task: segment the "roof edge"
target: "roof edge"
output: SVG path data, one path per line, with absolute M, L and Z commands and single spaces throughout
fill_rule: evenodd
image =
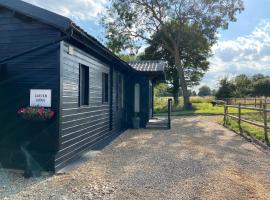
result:
M 73 21 L 68 18 L 63 16 L 45 9 L 29 3 L 19 0 L 0 0 L 0 7 L 4 7 L 8 9 L 22 14 L 29 17 L 37 20 L 61 30 L 61 31 L 65 32 L 69 29 L 72 22 Z

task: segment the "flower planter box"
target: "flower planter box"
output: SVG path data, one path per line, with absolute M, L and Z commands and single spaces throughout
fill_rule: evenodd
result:
M 54 117 L 55 113 L 50 109 L 49 108 L 45 108 L 41 107 L 42 108 L 34 107 L 29 107 L 25 108 L 21 108 L 18 112 L 19 116 L 21 116 L 21 118 L 28 121 L 41 122 L 45 122 L 50 120 Z

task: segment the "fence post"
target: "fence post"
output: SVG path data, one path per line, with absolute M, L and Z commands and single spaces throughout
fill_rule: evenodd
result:
M 238 123 L 240 134 L 242 134 L 241 120 L 241 103 L 239 103 L 238 108 Z
M 168 99 L 168 129 L 171 129 L 171 118 L 172 104 L 172 99 Z
M 257 98 L 255 96 L 255 109 L 257 106 Z
M 263 104 L 262 105 L 262 100 L 260 100 L 260 107 L 261 111 L 260 109 L 260 114 L 262 114 Z
M 264 129 L 265 141 L 268 145 L 269 143 L 268 132 L 268 128 L 267 115 L 266 104 L 264 104 L 263 107 L 263 111 L 264 125 Z

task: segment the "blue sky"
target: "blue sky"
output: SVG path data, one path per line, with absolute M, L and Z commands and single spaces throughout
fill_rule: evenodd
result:
M 229 29 L 221 32 L 221 40 L 228 40 L 235 39 L 240 36 L 246 35 L 253 31 L 253 29 L 262 21 L 260 20 L 266 19 L 270 20 L 270 15 L 269 11 L 270 7 L 270 1 L 268 0 L 244 0 L 245 7 L 245 11 L 238 15 L 236 23 L 231 23 Z
M 207 84 L 212 88 L 217 88 L 218 80 L 226 76 L 231 77 L 244 73 L 250 75 L 257 73 L 261 73 L 270 75 L 270 0 L 244 0 L 245 10 L 238 17 L 237 22 L 231 23 L 228 30 L 220 31 L 220 35 L 219 42 L 213 48 L 214 56 L 209 59 L 211 64 L 210 68 L 203 79 L 201 85 Z M 25 0 L 25 1 L 39 6 L 70 18 L 89 33 L 101 41 L 104 37 L 102 28 L 98 23 L 98 14 L 104 11 L 104 7 L 107 3 L 107 0 L 45 0 Z M 198 89 L 198 87 L 193 89 Z

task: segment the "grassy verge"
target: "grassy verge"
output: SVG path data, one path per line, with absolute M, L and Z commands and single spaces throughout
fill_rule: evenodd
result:
M 187 110 L 183 110 L 179 105 L 177 108 L 173 108 L 172 115 L 177 116 L 185 115 L 200 114 L 212 114 L 219 115 L 224 113 L 224 109 L 223 106 L 217 106 L 213 107 L 212 104 L 208 103 L 193 103 L 193 109 Z M 160 115 L 167 114 L 167 108 L 163 108 L 165 109 L 155 109 L 155 114 Z
M 263 128 L 258 127 L 253 125 L 248 124 L 244 122 L 241 122 L 242 131 L 248 135 L 254 138 L 263 142 L 264 142 L 264 133 Z M 236 121 L 232 119 L 228 119 L 227 122 L 227 127 L 232 130 L 236 132 L 240 133 L 240 130 L 237 121 Z M 221 120 L 220 123 L 223 124 L 223 120 Z M 268 136 L 270 139 L 270 135 L 268 132 Z
M 214 106 L 214 108 L 210 102 L 213 100 L 213 97 L 191 97 L 191 101 L 192 103 L 193 109 L 189 110 L 183 110 L 182 107 L 183 103 L 182 98 L 179 98 L 179 104 L 177 107 L 173 107 L 172 111 L 172 115 L 174 116 L 191 115 L 199 115 L 197 114 L 204 115 L 223 115 L 224 113 L 224 108 L 222 105 Z M 167 107 L 168 97 L 159 97 L 154 99 L 154 109 L 155 115 L 167 115 Z M 230 108 L 230 113 L 234 114 L 238 112 L 239 111 L 235 108 Z M 251 112 L 248 110 L 243 110 L 243 113 L 247 112 Z

